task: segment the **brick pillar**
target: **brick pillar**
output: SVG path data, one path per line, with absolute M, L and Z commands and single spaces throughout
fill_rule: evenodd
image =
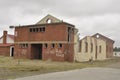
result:
M 3 44 L 6 44 L 7 36 L 7 31 L 3 31 Z

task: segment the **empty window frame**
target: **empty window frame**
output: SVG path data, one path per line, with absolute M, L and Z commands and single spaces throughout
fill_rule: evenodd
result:
M 71 40 L 71 35 L 70 37 L 71 32 L 71 28 L 69 26 L 68 29 L 68 42 L 72 41 Z
M 91 43 L 91 54 L 93 51 L 93 43 Z
M 32 32 L 45 32 L 45 27 L 42 27 L 38 28 L 30 28 L 29 31 Z
M 102 48 L 100 44 L 99 49 L 99 53 L 101 53 L 101 50 Z
M 106 45 L 106 52 L 108 52 L 108 45 Z
M 33 28 L 33 32 L 36 32 L 35 28 Z
M 51 43 L 51 48 L 54 48 L 55 46 L 54 42 L 52 45 Z
M 41 27 L 40 30 L 40 32 L 45 32 L 45 27 Z
M 19 44 L 19 47 L 22 48 L 28 48 L 28 44 Z
M 62 44 L 60 43 L 59 42 L 58 48 L 62 48 Z
M 80 41 L 79 44 L 79 52 L 83 51 L 82 50 L 82 41 Z
M 33 32 L 33 29 L 32 28 L 28 29 L 31 31 L 29 32 Z
M 45 43 L 44 46 L 44 48 L 47 48 L 48 46 L 49 45 Z
M 88 44 L 89 43 L 85 42 L 85 52 L 88 52 Z

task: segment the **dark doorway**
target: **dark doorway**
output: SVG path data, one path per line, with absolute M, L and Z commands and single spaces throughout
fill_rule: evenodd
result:
M 11 55 L 13 58 L 14 54 L 14 47 L 12 47 L 12 52 L 11 50 L 12 53 Z
M 32 49 L 32 58 L 35 59 L 42 59 L 42 44 L 34 44 L 30 45 L 32 46 L 31 51 Z
M 10 47 L 10 56 L 13 57 L 14 55 L 14 47 Z

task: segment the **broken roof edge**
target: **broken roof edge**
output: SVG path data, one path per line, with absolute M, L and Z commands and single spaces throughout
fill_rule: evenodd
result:
M 42 24 L 47 23 L 48 19 L 50 19 L 54 22 L 53 23 L 57 22 L 61 22 L 63 21 L 49 14 L 47 15 L 37 22 L 36 24 Z

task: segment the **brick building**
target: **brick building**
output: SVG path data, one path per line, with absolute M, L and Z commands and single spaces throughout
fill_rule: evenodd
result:
M 4 36 L 0 37 L 0 55 L 7 56 L 12 56 L 10 57 L 14 56 L 14 35 L 7 34 L 7 31 L 5 31 L 4 30 L 3 35 Z
M 74 61 L 74 32 L 75 26 L 71 24 L 64 22 L 63 21 L 56 18 L 50 15 L 47 15 L 47 16 L 40 20 L 40 21 L 33 25 L 15 26 L 15 46 L 14 57 L 16 58 L 20 58 L 37 59 L 45 60 L 62 61 L 70 61 L 70 62 Z

